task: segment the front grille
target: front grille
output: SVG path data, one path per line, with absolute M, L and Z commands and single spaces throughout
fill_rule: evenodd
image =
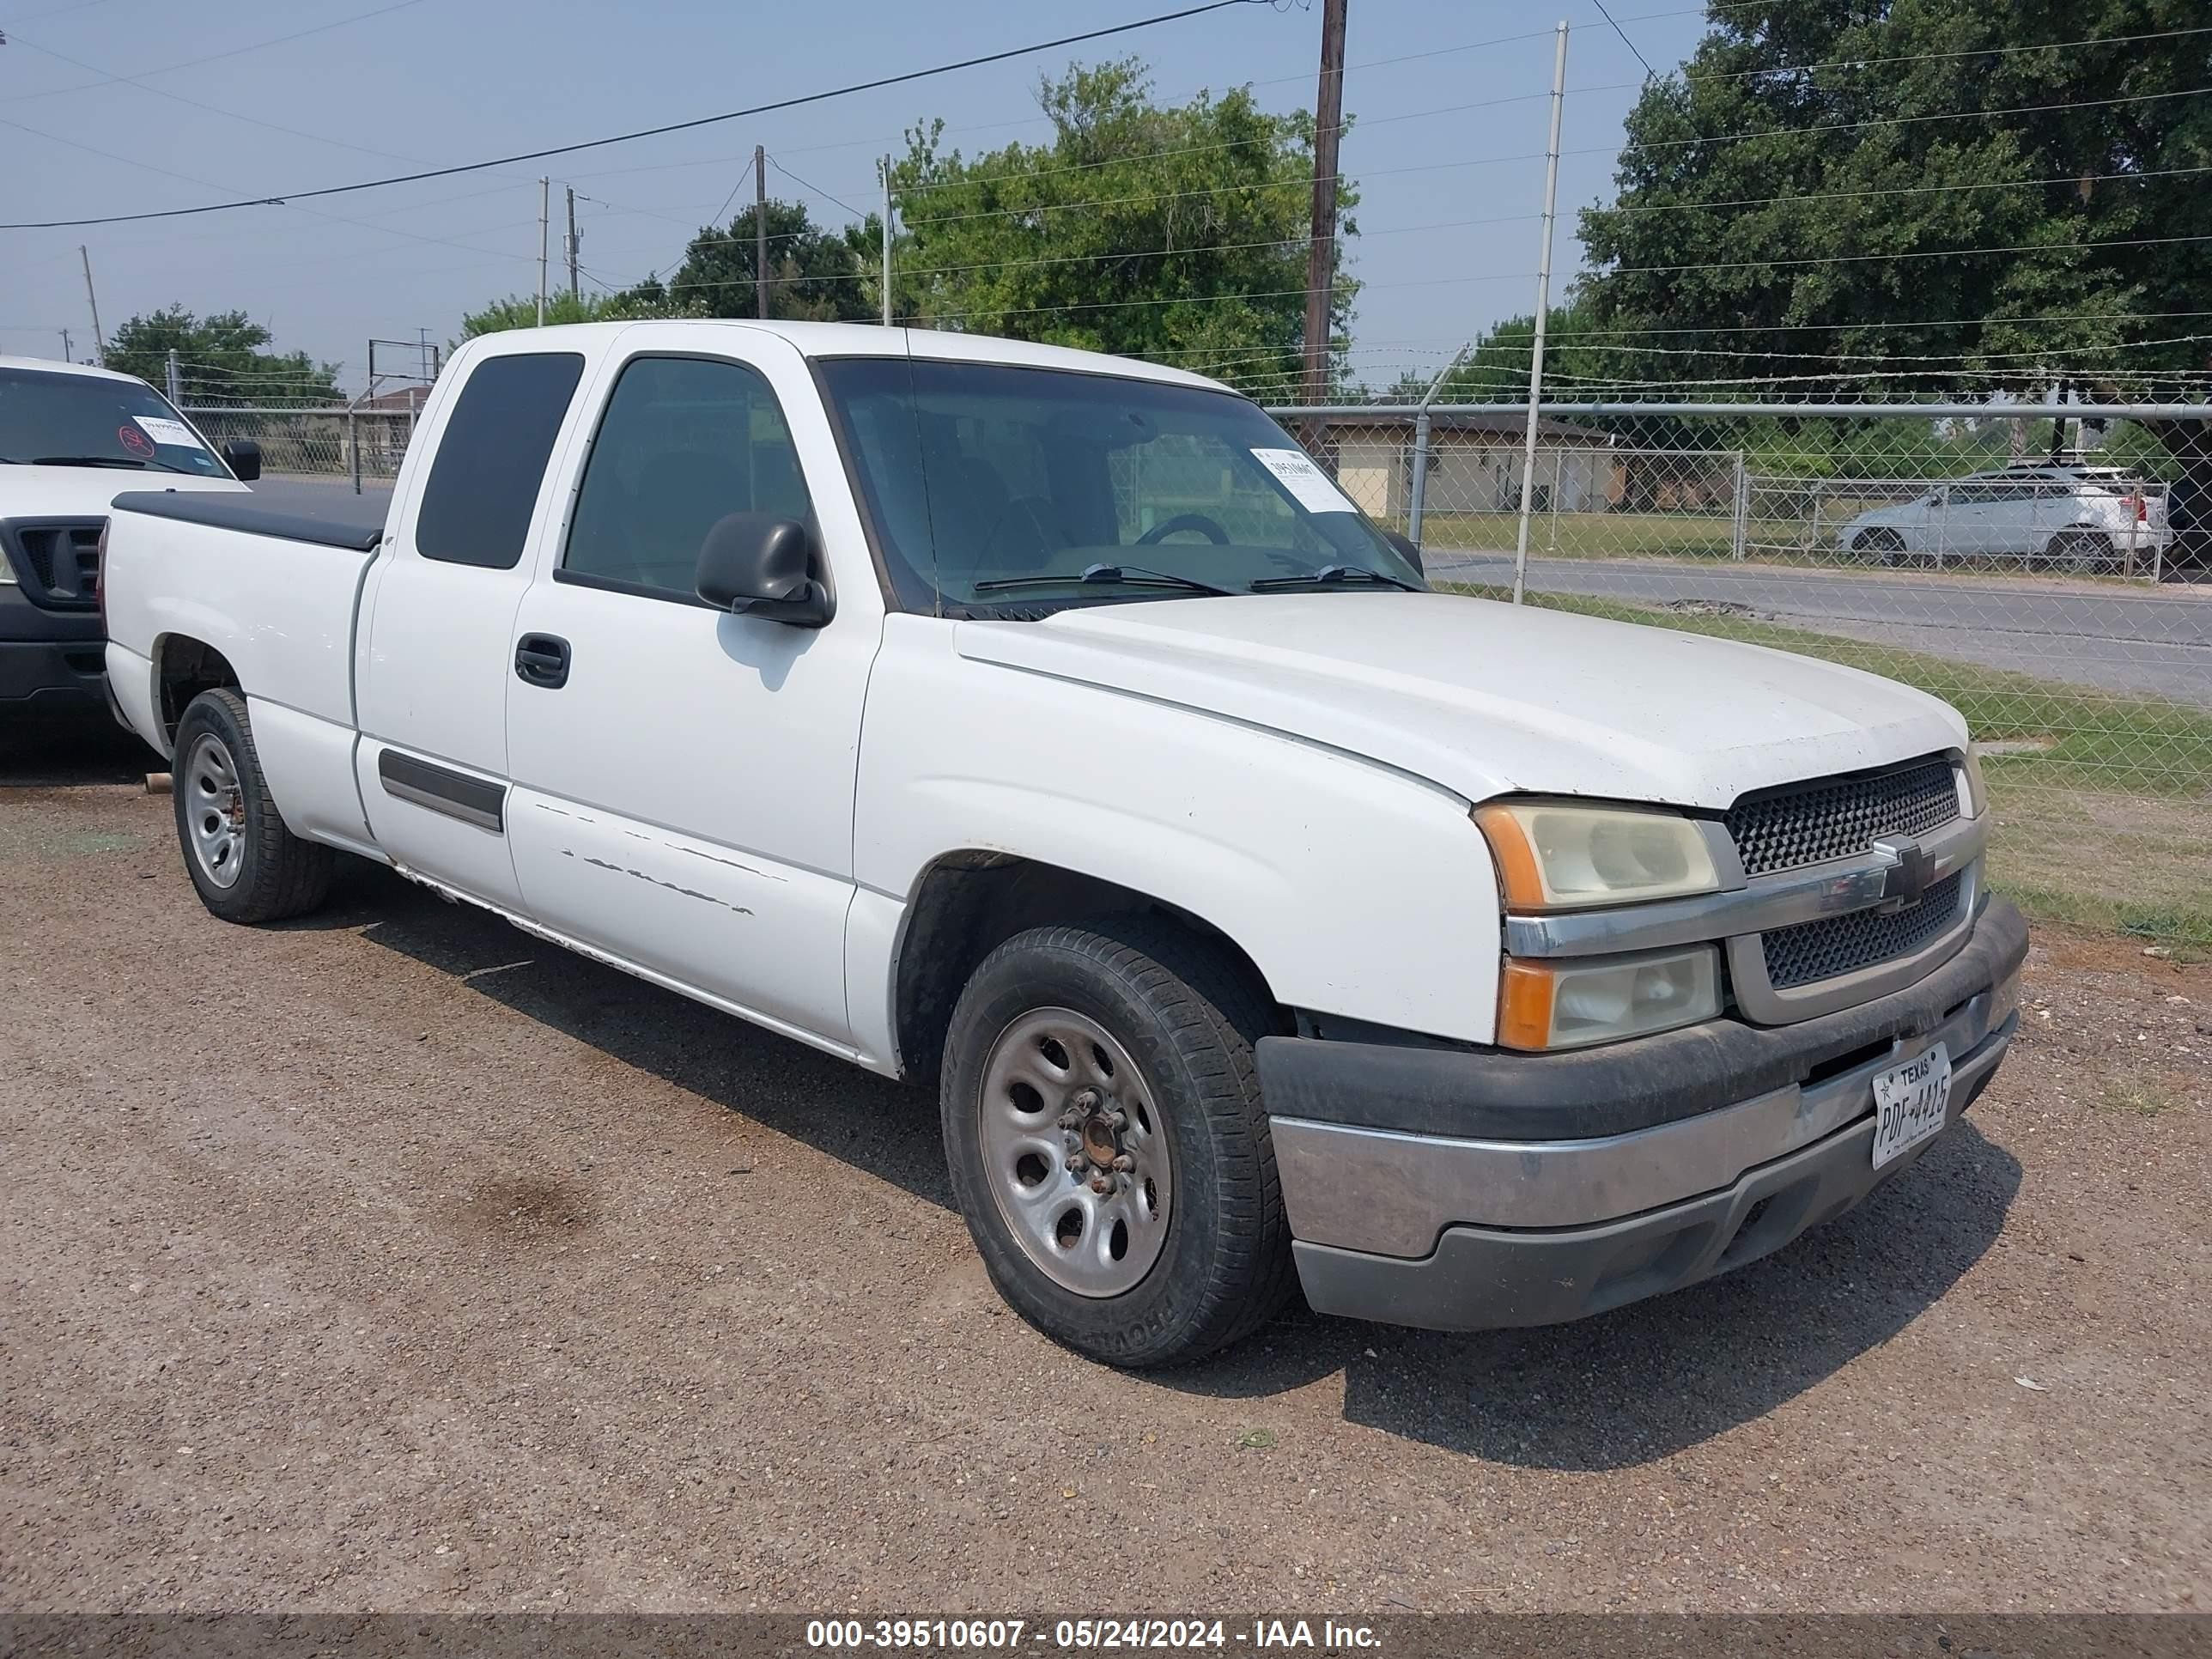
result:
M 1960 817 L 1960 805 L 1951 762 L 1937 756 L 1884 771 L 1822 779 L 1745 796 L 1731 808 L 1725 820 L 1747 877 L 1790 870 L 1865 853 L 1878 836 L 1920 836 Z
M 8 533 L 21 557 L 16 561 L 26 592 L 34 602 L 48 609 L 90 610 L 96 606 L 100 520 L 66 523 L 16 524 Z
M 1959 918 L 1965 872 L 1960 872 L 1929 887 L 1919 905 L 1887 915 L 1874 908 L 1770 930 L 1762 934 L 1765 964 L 1771 988 L 1784 990 L 1822 981 L 1911 954 L 1928 944 Z

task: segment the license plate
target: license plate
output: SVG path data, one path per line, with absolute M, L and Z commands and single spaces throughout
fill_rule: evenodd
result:
M 1872 1165 L 1877 1169 L 1940 1132 L 1946 1124 L 1952 1066 L 1947 1047 L 1939 1042 L 1914 1059 L 1875 1077 L 1872 1088 L 1878 1118 L 1872 1151 Z

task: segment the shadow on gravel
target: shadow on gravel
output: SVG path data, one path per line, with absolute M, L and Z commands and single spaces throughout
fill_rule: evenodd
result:
M 1150 1386 L 1235 1400 L 1269 1396 L 1342 1372 L 1346 1420 L 1451 1451 L 1536 1469 L 1607 1470 L 1650 1463 L 1765 1415 L 1899 1333 L 1941 1297 L 1996 1241 L 2021 1179 L 2019 1164 L 1966 1120 L 1917 1164 L 1851 1212 L 1766 1259 L 1686 1291 L 1575 1324 L 1531 1330 L 1446 1335 L 1319 1317 L 1298 1306 L 1221 1359 L 1188 1370 L 1152 1374 Z M 360 929 L 362 938 L 442 971 L 520 1013 L 818 1149 L 930 1203 L 951 1208 L 933 1099 L 526 934 L 485 912 L 447 902 L 375 866 L 344 859 L 329 908 L 289 927 Z
M 161 757 L 101 711 L 71 719 L 45 720 L 20 730 L 0 729 L 0 789 L 21 787 L 48 788 L 119 784 L 142 785 L 148 772 L 166 766 Z
M 471 989 L 581 1042 L 828 1153 L 932 1204 L 952 1206 L 933 1096 L 894 1083 L 526 933 L 472 906 L 450 902 L 378 866 L 350 858 L 340 860 L 330 902 L 323 910 L 282 927 L 306 929 L 357 929 L 364 939 L 462 980 Z
M 1876 1190 L 1860 1207 L 1771 1256 L 1679 1292 L 1563 1327 L 1461 1334 L 1415 1332 L 1298 1314 L 1214 1364 L 1158 1379 L 1177 1389 L 1224 1397 L 1256 1397 L 1299 1387 L 1341 1369 L 1346 1420 L 1447 1449 L 1528 1468 L 1583 1472 L 1648 1464 L 1763 1416 L 1898 1334 L 1943 1294 L 1996 1241 L 2021 1182 L 2021 1164 L 1966 1119 L 1899 1178 Z

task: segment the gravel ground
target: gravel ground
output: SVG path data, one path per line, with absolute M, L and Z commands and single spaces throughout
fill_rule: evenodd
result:
M 178 864 L 167 802 L 131 784 L 143 757 L 112 744 L 0 757 L 0 941 L 10 978 L 0 1036 L 0 1607 L 19 1609 L 1205 1610 L 2211 1609 L 2212 969 L 2150 958 L 2121 942 L 2038 941 L 2021 1046 L 1966 1124 L 1859 1211 L 1767 1261 L 1670 1298 L 1552 1331 L 1450 1337 L 1291 1315 L 1233 1355 L 1189 1373 L 1132 1378 L 1074 1359 L 1003 1311 L 950 1208 L 932 1103 L 355 866 L 326 914 L 279 930 L 228 928 L 201 911 Z

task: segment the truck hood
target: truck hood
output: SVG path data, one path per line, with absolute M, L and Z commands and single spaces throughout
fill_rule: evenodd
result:
M 125 491 L 157 489 L 195 491 L 247 492 L 246 485 L 229 478 L 118 468 L 0 465 L 0 520 L 104 517 L 114 496 Z
M 1139 603 L 1061 611 L 1042 623 L 963 621 L 954 632 L 962 657 L 1182 707 L 1349 752 L 1425 780 L 1472 801 L 1518 791 L 1723 809 L 1751 788 L 1887 763 L 1966 744 L 1964 720 L 1939 699 L 1868 673 L 1772 649 L 1548 610 L 1436 593 L 1340 592 Z

